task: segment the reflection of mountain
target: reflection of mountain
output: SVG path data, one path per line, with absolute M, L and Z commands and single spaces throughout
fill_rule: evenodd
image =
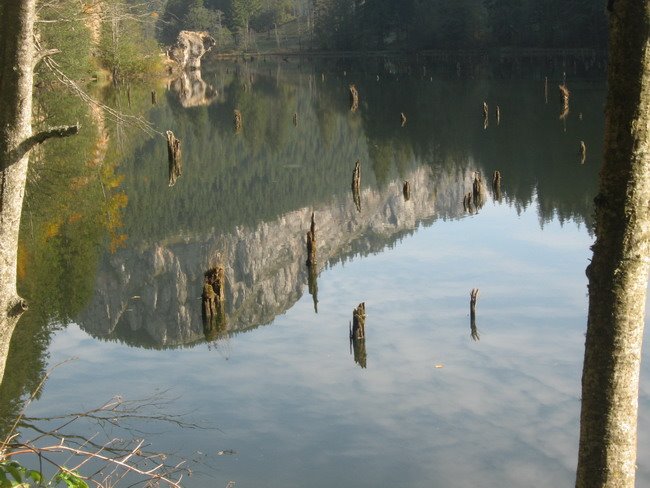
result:
M 301 208 L 253 228 L 239 227 L 227 234 L 214 233 L 206 239 L 180 239 L 171 243 L 161 243 L 142 249 L 133 248 L 121 251 L 105 259 L 98 274 L 97 291 L 89 307 L 78 320 L 83 329 L 96 336 L 119 339 L 137 345 L 160 347 L 191 343 L 203 338 L 200 297 L 204 271 L 212 264 L 219 261 L 225 265 L 228 285 L 226 289 L 229 330 L 243 330 L 272 321 L 275 316 L 286 311 L 301 297 L 307 282 L 305 238 L 311 213 L 311 208 Z M 434 175 L 429 167 L 421 167 L 408 176 L 413 189 L 408 203 L 403 199 L 401 181 L 389 184 L 381 191 L 366 189 L 362 191 L 363 211 L 358 213 L 350 195 L 336 199 L 330 204 L 315 208 L 316 217 L 319 270 L 326 262 L 336 261 L 345 255 L 378 251 L 405 233 L 414 230 L 419 223 L 441 217 L 459 217 L 462 213 L 462 196 L 470 184 L 470 173 L 459 170 Z

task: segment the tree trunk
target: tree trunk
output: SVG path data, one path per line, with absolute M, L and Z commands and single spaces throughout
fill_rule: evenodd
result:
M 645 0 L 615 0 L 610 18 L 610 39 L 604 165 L 601 171 L 600 191 L 596 199 L 596 241 L 593 247 L 593 259 L 587 270 L 589 281 L 589 309 L 582 386 L 582 402 L 579 455 L 576 484 L 577 488 L 622 487 L 634 488 L 636 449 L 636 430 L 638 399 L 638 386 L 650 249 L 650 162 L 649 157 L 650 119 L 650 3 Z
M 0 20 L 0 201 L 0 383 L 2 380 L 10 339 L 19 317 L 25 307 L 17 292 L 16 279 L 18 239 L 28 163 L 29 151 L 22 148 L 32 134 L 31 121 L 32 101 L 33 64 L 35 58 L 34 37 L 35 0 L 16 1 L 2 2 Z

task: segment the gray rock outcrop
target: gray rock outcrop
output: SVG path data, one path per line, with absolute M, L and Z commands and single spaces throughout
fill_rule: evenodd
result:
M 193 70 L 201 68 L 201 59 L 216 43 L 215 39 L 211 37 L 209 33 L 205 31 L 200 32 L 190 31 L 181 31 L 178 36 L 175 44 L 168 49 L 168 56 L 179 65 L 182 70 Z

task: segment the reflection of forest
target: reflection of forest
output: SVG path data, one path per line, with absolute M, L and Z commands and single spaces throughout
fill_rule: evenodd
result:
M 128 248 L 106 257 L 101 264 L 96 285 L 97 290 L 91 304 L 78 320 L 83 329 L 96 336 L 117 338 L 135 345 L 158 347 L 176 345 L 201 340 L 204 334 L 200 298 L 204 273 L 214 262 L 224 265 L 226 273 L 226 321 L 230 331 L 244 330 L 272 321 L 275 316 L 286 311 L 302 296 L 308 281 L 306 258 L 305 235 L 310 223 L 311 208 L 304 207 L 255 226 L 239 226 L 231 232 L 223 233 L 216 231 L 206 237 L 188 238 L 142 247 Z M 358 214 L 351 196 L 347 194 L 328 203 L 315 205 L 319 268 L 348 256 L 378 251 L 406 233 L 413 231 L 420 222 L 429 221 L 439 215 L 458 218 L 462 212 L 462 195 L 468 185 L 471 172 L 465 177 L 462 170 L 440 173 L 434 177 L 430 168 L 423 166 L 407 175 L 415 189 L 409 202 L 404 201 L 399 181 L 388 184 L 381 190 L 366 188 L 362 193 L 364 211 Z
M 18 270 L 21 292 L 32 305 L 15 332 L 7 367 L 12 373 L 2 385 L 0 413 L 18 410 L 20 396 L 33 389 L 42 375 L 51 331 L 78 318 L 94 334 L 157 347 L 192 342 L 204 337 L 200 316 L 200 278 L 219 252 L 231 279 L 227 300 L 228 327 L 235 330 L 266 323 L 293 304 L 307 288 L 304 241 L 311 209 L 317 210 L 319 269 L 329 262 L 379 250 L 414 229 L 417 221 L 460 216 L 462 192 L 469 191 L 468 168 L 478 169 L 488 181 L 494 169 L 501 170 L 504 201 L 519 208 L 537 202 L 541 223 L 555 216 L 591 224 L 591 208 L 602 145 L 604 84 L 599 59 L 549 59 L 540 64 L 511 57 L 487 62 L 460 55 L 456 57 L 405 59 L 262 60 L 206 67 L 201 76 L 209 95 L 204 100 L 201 81 L 194 80 L 201 103 L 187 109 L 173 92 L 161 97 L 148 115 L 159 129 L 171 129 L 183 140 L 184 172 L 173 189 L 167 188 L 166 149 L 162 139 L 143 140 L 142 134 L 120 125 L 107 124 L 105 136 L 96 132 L 86 107 L 71 97 L 43 92 L 40 108 L 52 124 L 80 120 L 83 130 L 73 141 L 53 141 L 33 163 L 21 233 Z M 104 92 L 106 103 L 136 115 L 149 110 L 151 87 Z M 355 160 L 362 160 L 363 213 L 351 212 L 350 178 Z M 571 93 L 571 112 L 565 122 L 560 121 L 557 85 L 565 71 Z M 359 112 L 350 114 L 347 87 L 352 81 L 360 89 Z M 412 179 L 412 201 L 405 205 L 400 196 L 402 179 Z M 234 108 L 243 112 L 244 130 L 236 135 L 231 124 Z M 580 166 L 577 147 L 582 139 L 587 145 L 587 162 Z M 490 103 L 490 124 L 483 130 L 482 101 Z M 544 76 L 549 76 L 548 105 L 544 101 Z M 493 113 L 498 103 L 502 119 L 497 127 Z M 409 118 L 405 127 L 400 127 L 401 112 Z M 119 249 L 127 234 L 129 249 Z M 104 162 L 95 159 L 105 150 Z
M 341 259 L 345 255 L 378 250 L 414 228 L 417 222 L 442 217 L 459 217 L 470 164 L 487 177 L 497 168 L 503 176 L 502 191 L 508 203 L 524 207 L 537 200 L 541 222 L 556 216 L 589 223 L 602 124 L 600 81 L 572 83 L 572 117 L 561 123 L 556 96 L 544 102 L 543 81 L 520 75 L 509 77 L 507 68 L 485 72 L 482 66 L 474 67 L 471 77 L 393 61 L 352 66 L 297 66 L 262 61 L 221 66 L 202 75 L 220 95 L 212 105 L 183 109 L 173 92 L 151 114 L 157 126 L 172 127 L 183 142 L 186 170 L 172 191 L 165 187 L 164 145 L 152 139 L 123 168 L 129 207 L 124 219 L 130 248 L 103 258 L 92 303 L 79 320 L 94 335 L 119 338 L 134 344 L 160 346 L 198 341 L 203 334 L 198 299 L 203 271 L 217 261 L 226 266 L 229 284 L 227 296 L 229 329 L 240 330 L 269 322 L 299 299 L 307 279 L 304 242 L 311 207 L 317 209 L 319 262 Z M 352 212 L 349 191 L 351 169 L 356 158 L 363 162 L 363 213 Z M 481 109 L 483 100 L 500 105 L 501 119 L 484 129 Z M 354 78 L 361 94 L 360 113 L 351 114 L 347 105 L 347 84 Z M 413 196 L 408 206 L 399 198 L 402 178 L 412 180 Z M 576 150 L 581 139 L 590 147 L 591 161 L 580 166 Z M 242 134 L 232 130 L 232 110 L 241 110 L 245 124 Z M 408 125 L 400 127 L 399 114 L 408 113 Z

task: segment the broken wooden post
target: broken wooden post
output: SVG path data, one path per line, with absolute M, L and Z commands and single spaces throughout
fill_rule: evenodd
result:
M 152 105 L 156 105 L 157 103 L 157 94 L 155 90 L 152 90 L 151 93 L 151 103 Z
M 360 187 L 360 180 L 361 176 L 360 169 L 360 162 L 361 161 L 357 160 L 353 171 L 352 186 L 353 199 L 358 212 L 361 212 Z
M 560 97 L 562 105 L 562 111 L 560 115 L 560 119 L 564 120 L 568 116 L 569 112 L 569 106 L 570 92 L 568 88 L 564 82 L 563 84 L 559 85 Z
M 580 160 L 581 164 L 584 164 L 586 160 L 586 146 L 584 141 L 580 141 L 580 150 L 579 148 Z
M 353 318 L 350 331 L 350 339 L 365 339 L 365 320 L 366 316 L 365 309 L 365 302 L 361 302 L 353 311 Z
M 477 341 L 480 339 L 476 324 L 476 305 L 477 299 L 479 292 L 479 288 L 473 288 L 470 293 L 470 322 L 471 336 L 473 340 Z
M 350 84 L 349 86 L 350 100 L 350 110 L 351 112 L 355 112 L 358 110 L 359 106 L 359 96 L 358 91 L 355 84 Z
M 237 109 L 236 108 L 233 112 L 234 118 L 234 127 L 235 133 L 239 133 L 242 130 L 243 124 L 241 111 Z
M 295 113 L 293 115 L 293 125 L 297 127 L 298 123 L 298 115 L 299 114 Z
M 496 121 L 497 126 L 500 125 L 500 108 L 497 104 L 495 111 Z
M 482 180 L 479 172 L 474 172 L 474 178 L 472 186 L 472 201 L 474 206 L 477 212 L 483 206 L 484 202 L 484 197 L 483 193 Z
M 169 178 L 169 187 L 174 186 L 178 177 L 180 177 L 182 173 L 181 144 L 180 140 L 176 138 L 172 131 L 166 131 L 168 154 Z
M 483 104 L 483 124 L 484 130 L 488 128 L 489 120 L 489 110 L 488 105 L 486 101 L 484 101 Z
M 406 116 L 402 111 L 400 115 L 401 121 L 401 127 L 405 127 L 405 126 L 407 122 L 407 118 Z
M 409 201 L 410 199 L 410 184 L 408 181 L 404 181 L 403 186 L 403 194 L 405 201 Z
M 495 200 L 500 201 L 501 199 L 501 187 L 500 189 L 501 181 L 501 176 L 499 171 L 497 170 L 498 171 L 494 171 L 493 176 L 492 187 Z
M 316 245 L 315 224 L 314 213 L 312 212 L 310 229 L 307 233 L 307 239 L 306 243 L 308 256 L 306 263 L 308 267 L 315 267 L 316 263 Z
M 468 193 L 464 195 L 463 202 L 463 208 L 465 212 L 471 213 L 473 212 L 472 203 L 472 194 L 473 193 L 469 192 Z
M 365 369 L 367 366 L 367 354 L 365 342 L 365 338 L 357 339 L 350 339 L 350 343 L 354 358 L 355 363 L 357 363 L 361 368 Z

